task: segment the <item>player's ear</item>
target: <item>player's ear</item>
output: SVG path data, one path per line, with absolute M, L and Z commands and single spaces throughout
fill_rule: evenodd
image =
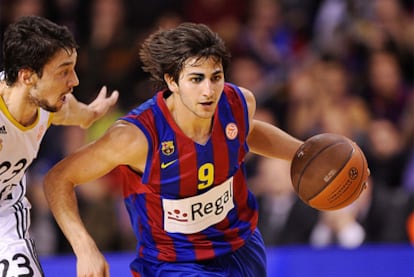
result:
M 165 75 L 164 73 L 164 79 L 167 84 L 168 87 L 170 91 L 175 92 L 179 91 L 178 90 L 178 85 L 174 80 L 172 76 L 166 73 Z
M 28 69 L 20 69 L 18 73 L 18 77 L 20 81 L 26 85 L 33 85 L 35 82 L 37 78 L 37 74 L 32 70 Z

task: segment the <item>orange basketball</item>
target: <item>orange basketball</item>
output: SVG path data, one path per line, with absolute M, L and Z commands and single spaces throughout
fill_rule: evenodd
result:
M 319 210 L 336 210 L 347 206 L 354 202 L 359 196 L 366 186 L 366 182 L 369 174 L 367 162 L 364 154 L 357 144 L 344 136 L 330 133 L 323 133 L 309 138 L 298 149 L 293 158 L 291 166 L 291 178 L 293 186 L 299 198 L 312 207 Z

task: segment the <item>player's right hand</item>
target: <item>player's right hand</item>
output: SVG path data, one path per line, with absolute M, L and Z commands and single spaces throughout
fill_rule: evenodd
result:
M 109 266 L 106 260 L 102 254 L 98 251 L 93 251 L 92 253 L 90 252 L 84 255 L 79 255 L 77 258 L 77 277 L 109 277 L 110 275 L 109 270 Z

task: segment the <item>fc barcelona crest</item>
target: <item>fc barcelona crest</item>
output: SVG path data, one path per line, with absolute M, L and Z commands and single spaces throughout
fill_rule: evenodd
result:
M 161 143 L 162 145 L 162 146 L 161 150 L 164 155 L 168 156 L 172 154 L 172 152 L 173 154 L 175 149 L 173 141 L 165 141 Z

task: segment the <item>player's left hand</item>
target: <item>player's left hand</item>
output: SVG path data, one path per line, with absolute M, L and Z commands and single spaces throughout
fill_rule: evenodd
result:
M 88 111 L 92 114 L 92 117 L 87 121 L 82 123 L 81 127 L 84 128 L 88 128 L 94 122 L 103 116 L 109 109 L 111 107 L 117 102 L 119 96 L 119 92 L 117 90 L 113 91 L 109 97 L 105 96 L 107 95 L 107 87 L 103 86 L 100 91 L 98 95 L 87 107 Z

